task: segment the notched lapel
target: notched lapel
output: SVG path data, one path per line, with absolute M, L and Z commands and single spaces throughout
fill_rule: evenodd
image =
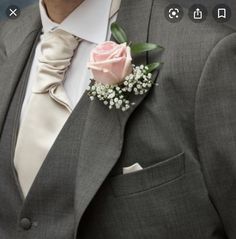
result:
M 0 130 L 0 136 L 1 133 L 5 117 L 12 97 L 17 84 L 24 70 L 32 49 L 36 45 L 37 37 L 41 28 L 38 7 L 36 6 L 32 6 L 27 9 L 23 11 L 20 18 L 14 21 L 10 20 L 11 21 L 6 22 L 3 28 L 0 33 L 1 35 L 0 45 L 1 49 L 0 68 Z
M 4 59 L 3 63 L 0 67 L 0 93 L 1 97 L 0 104 L 0 135 L 2 134 L 1 133 L 5 117 L 10 103 L 16 87 L 24 70 L 29 57 L 31 52 L 34 47 L 35 40 L 37 37 L 38 32 L 35 31 L 30 34 L 25 40 L 22 45 L 21 44 L 18 50 L 17 50 L 12 54 Z M 28 64 L 29 66 L 32 64 Z
M 76 183 L 75 207 L 76 211 L 76 223 L 78 225 L 81 218 L 88 205 L 107 176 L 118 160 L 122 150 L 123 145 L 124 131 L 126 123 L 132 113 L 139 105 L 142 102 L 146 95 L 132 97 L 132 100 L 135 101 L 135 105 L 129 110 L 125 112 L 114 109 L 110 111 L 107 107 L 97 100 L 90 102 L 88 106 L 89 108 L 83 136 L 82 139 L 78 163 L 78 169 Z M 123 0 L 122 2 L 117 21 L 124 28 L 128 34 L 129 38 L 137 42 L 146 42 L 148 38 L 148 29 L 150 14 L 151 12 L 152 0 L 128 0 L 130 1 Z M 147 64 L 147 54 L 135 59 L 135 64 Z M 140 22 L 136 19 L 144 19 Z M 85 95 L 84 97 L 89 97 Z

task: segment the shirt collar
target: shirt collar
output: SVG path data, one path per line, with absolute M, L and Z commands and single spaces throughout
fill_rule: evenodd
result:
M 40 11 L 43 28 L 43 32 L 48 32 L 53 30 L 59 28 L 87 41 L 92 42 L 98 44 L 106 40 L 107 33 L 109 22 L 109 18 L 112 0 L 86 0 L 79 6 L 60 24 L 53 22 L 48 16 L 41 0 L 40 3 Z

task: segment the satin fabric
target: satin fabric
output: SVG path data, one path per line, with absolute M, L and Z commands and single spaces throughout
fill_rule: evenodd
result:
M 31 186 L 49 151 L 66 121 L 70 115 L 71 111 L 71 106 L 63 86 L 63 82 L 66 72 L 70 65 L 75 49 L 79 46 L 80 39 L 62 30 L 56 30 L 56 31 L 45 34 L 42 41 L 39 57 L 38 56 L 39 65 L 36 84 L 33 87 L 28 109 L 22 121 L 19 131 L 15 153 L 14 162 L 18 177 L 24 196 L 26 196 L 29 191 Z

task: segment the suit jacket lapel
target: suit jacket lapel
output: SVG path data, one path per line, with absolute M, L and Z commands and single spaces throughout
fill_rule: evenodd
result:
M 18 24 L 9 23 L 9 29 L 1 40 L 0 49 L 0 87 L 0 93 L 1 97 L 0 104 L 0 136 L 3 126 L 5 117 L 15 89 L 18 81 L 19 81 L 28 60 L 27 60 L 29 56 L 38 34 L 41 27 L 39 17 L 31 16 L 31 14 L 25 16 L 16 23 Z M 33 18 L 36 21 L 32 21 Z
M 78 161 L 78 169 L 76 183 L 75 207 L 76 211 L 76 223 L 78 224 L 86 208 L 109 173 L 118 160 L 122 150 L 125 126 L 128 119 L 132 113 L 144 99 L 146 95 L 132 97 L 132 100 L 136 103 L 134 107 L 126 112 L 122 112 L 118 110 L 110 110 L 100 102 L 96 100 L 88 103 L 88 112 L 82 139 Z M 129 1 L 123 0 L 121 6 L 117 22 L 122 25 L 128 34 L 129 39 L 133 40 L 136 42 L 146 42 L 148 37 L 149 16 L 151 12 L 152 0 L 127 0 Z M 136 64 L 147 64 L 147 55 L 145 54 L 140 57 L 135 59 Z M 138 23 L 136 19 L 142 19 L 144 20 Z M 84 97 L 88 97 L 85 94 Z
M 76 224 L 77 226 L 86 208 L 109 173 L 118 160 L 122 150 L 125 125 L 130 116 L 143 100 L 146 95 L 140 96 L 133 96 L 131 100 L 137 103 L 130 110 L 123 112 L 116 110 L 109 110 L 100 102 L 96 101 L 90 102 L 87 98 L 86 92 L 82 99 L 72 114 L 66 125 L 70 127 L 70 132 L 75 132 L 74 134 L 70 136 L 68 143 L 63 141 L 64 150 L 70 151 L 71 142 L 78 142 L 78 136 L 76 132 L 83 133 L 81 139 L 78 143 L 79 151 L 79 155 L 73 154 L 72 158 L 78 161 L 78 166 L 76 182 L 75 202 L 76 216 Z M 20 78 L 38 34 L 41 27 L 39 17 L 35 17 L 36 11 L 31 11 L 32 16 L 28 15 L 22 19 L 22 23 L 16 26 L 11 28 L 0 43 L 0 59 L 1 63 L 0 70 L 1 75 L 0 88 L 1 101 L 0 102 L 0 134 L 4 122 L 5 116 L 17 83 Z M 148 39 L 149 20 L 152 6 L 152 0 L 123 0 L 120 9 L 117 21 L 124 27 L 130 39 L 136 42 L 146 42 Z M 66 131 L 62 131 L 47 157 L 56 152 L 58 143 L 62 139 L 68 136 Z M 87 108 L 86 113 L 81 119 L 84 123 L 84 130 L 78 130 L 78 121 L 74 119 L 80 120 L 80 108 Z M 135 64 L 146 64 L 148 59 L 146 54 L 134 59 Z M 137 19 L 143 20 L 137 23 Z M 35 22 L 31 21 L 36 18 Z

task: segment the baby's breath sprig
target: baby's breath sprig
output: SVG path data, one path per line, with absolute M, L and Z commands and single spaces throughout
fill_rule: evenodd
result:
M 136 103 L 130 101 L 127 96 L 131 93 L 134 93 L 136 95 L 141 95 L 147 93 L 154 83 L 152 78 L 151 67 L 142 65 L 140 66 L 133 66 L 133 73 L 127 76 L 122 84 L 111 85 L 107 84 L 105 85 L 101 83 L 95 82 L 90 86 L 89 86 L 87 91 L 91 101 L 92 101 L 96 98 L 104 103 L 110 109 L 120 109 L 123 111 L 127 110 Z

